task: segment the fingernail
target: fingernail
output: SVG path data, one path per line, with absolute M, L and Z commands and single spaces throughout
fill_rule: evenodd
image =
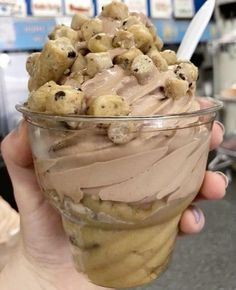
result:
M 201 220 L 202 215 L 201 212 L 198 207 L 197 207 L 193 205 L 192 204 L 191 209 L 192 213 L 194 217 L 196 224 L 199 224 Z
M 219 171 L 215 172 L 222 177 L 225 183 L 225 187 L 227 190 L 229 183 L 229 178 L 223 173 Z
M 222 130 L 224 136 L 225 134 L 225 127 L 221 122 L 217 121 L 214 122 L 218 125 L 219 125 L 219 126 Z

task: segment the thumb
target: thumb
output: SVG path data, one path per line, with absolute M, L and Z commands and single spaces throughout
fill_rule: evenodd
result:
M 44 198 L 42 193 L 39 187 L 34 173 L 32 156 L 29 142 L 27 132 L 27 124 L 24 120 L 19 123 L 18 127 L 9 134 L 2 142 L 2 154 L 10 176 L 13 185 L 15 197 L 19 210 L 23 214 L 31 212 L 38 207 L 38 205 L 42 202 Z

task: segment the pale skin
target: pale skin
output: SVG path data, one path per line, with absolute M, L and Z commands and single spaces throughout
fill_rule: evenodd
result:
M 2 143 L 2 153 L 10 175 L 13 184 L 15 197 L 21 216 L 21 241 L 17 252 L 12 256 L 10 261 L 3 271 L 0 275 L 0 289 L 9 290 L 18 290 L 20 289 L 29 290 L 101 290 L 107 289 L 90 284 L 84 276 L 76 272 L 73 265 L 67 239 L 62 228 L 60 216 L 49 204 L 46 200 L 37 183 L 33 168 L 31 152 L 27 135 L 27 124 L 24 120 L 19 126 L 18 129 L 13 131 L 6 137 Z M 211 172 L 206 172 L 205 178 L 197 199 L 221 199 L 225 194 L 227 183 L 226 177 L 220 174 Z M 180 231 L 184 234 L 194 234 L 200 232 L 204 226 L 205 222 L 204 216 L 201 210 L 194 205 L 189 207 L 183 214 L 180 224 Z M 211 140 L 211 149 L 215 148 L 223 141 L 223 129 L 221 124 L 215 122 Z

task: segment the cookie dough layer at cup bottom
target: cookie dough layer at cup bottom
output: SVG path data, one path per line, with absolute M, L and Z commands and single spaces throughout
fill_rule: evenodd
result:
M 167 267 L 169 263 L 174 247 L 176 238 L 178 233 L 178 226 L 182 213 L 195 196 L 191 195 L 186 198 L 172 202 L 161 209 L 157 214 L 153 216 L 153 221 L 148 224 L 141 222 L 127 228 L 121 226 L 117 228 L 114 224 L 107 225 L 97 222 L 93 223 L 85 220 L 82 215 L 79 223 L 79 213 L 76 221 L 62 215 L 64 228 L 69 238 L 71 246 L 74 262 L 77 270 L 85 274 L 91 282 L 104 287 L 117 288 L 122 288 L 133 287 L 148 283 L 160 276 Z M 113 213 L 110 213 L 114 216 L 114 208 L 121 206 L 113 203 Z M 87 207 L 90 201 L 86 200 Z M 94 206 L 92 199 L 90 204 Z M 135 208 L 136 213 L 139 210 Z

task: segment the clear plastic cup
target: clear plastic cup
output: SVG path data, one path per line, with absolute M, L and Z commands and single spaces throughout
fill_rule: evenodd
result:
M 47 198 L 61 212 L 64 228 L 70 242 L 76 269 L 86 275 L 91 282 L 104 287 L 119 288 L 132 287 L 148 283 L 158 277 L 167 267 L 171 258 L 178 232 L 178 224 L 183 212 L 196 196 L 203 181 L 208 155 L 211 130 L 217 112 L 222 106 L 221 102 L 208 98 L 199 98 L 202 109 L 191 113 L 161 116 L 139 117 L 117 117 L 57 116 L 31 112 L 23 106 L 17 106 L 18 110 L 23 113 L 29 124 L 29 133 L 38 181 Z

